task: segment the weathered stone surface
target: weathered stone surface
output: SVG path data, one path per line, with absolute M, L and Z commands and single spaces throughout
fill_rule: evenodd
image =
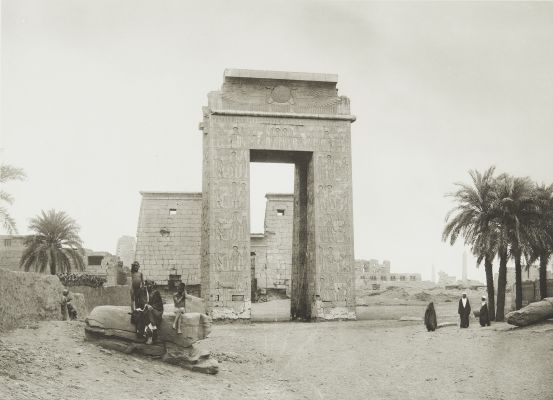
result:
M 152 357 L 156 357 L 167 363 L 197 372 L 209 374 L 218 374 L 219 364 L 217 360 L 211 357 L 210 352 L 202 351 L 193 346 L 185 348 L 168 343 L 167 346 L 160 344 L 147 345 L 142 343 L 134 343 L 119 339 L 92 339 L 97 345 L 105 349 L 113 350 L 129 354 L 134 353 Z
M 144 339 L 137 337 L 135 331 L 135 327 L 130 321 L 129 307 L 119 306 L 99 306 L 94 309 L 87 318 L 85 330 L 90 336 L 101 337 L 119 338 L 140 343 L 144 341 Z M 174 314 L 165 314 L 164 312 L 162 323 L 158 328 L 158 342 L 163 343 L 170 342 L 183 347 L 188 347 L 197 341 L 206 338 L 211 331 L 211 318 L 205 314 L 195 313 L 187 313 L 183 315 L 183 334 L 178 334 L 176 330 L 172 329 L 172 325 L 174 321 Z
M 152 192 L 141 192 L 142 200 L 139 217 L 135 259 L 141 264 L 141 271 L 146 279 L 154 280 L 157 284 L 168 284 L 169 275 L 179 275 L 182 281 L 189 285 L 200 285 L 200 238 L 202 197 L 202 193 Z
M 134 353 L 161 358 L 165 362 L 198 372 L 213 374 L 218 373 L 218 361 L 210 357 L 210 353 L 204 350 L 200 350 L 192 344 L 206 337 L 211 332 L 211 318 L 204 314 L 194 313 L 184 314 L 183 334 L 178 334 L 172 328 L 174 314 L 168 315 L 164 314 L 162 324 L 158 333 L 158 339 L 156 343 L 149 345 L 145 344 L 143 339 L 136 336 L 134 329 L 134 325 L 130 324 L 130 316 L 128 312 L 128 307 L 101 306 L 95 308 L 86 320 L 85 332 L 87 339 L 106 349 L 115 350 L 129 354 Z
M 511 312 L 506 315 L 506 319 L 507 323 L 517 326 L 527 326 L 553 317 L 553 296 L 537 302 L 531 303 L 527 306 L 519 310 Z
M 266 71 L 226 70 L 222 89 L 208 94 L 208 106 L 203 109 L 204 119 L 201 125 L 204 141 L 201 247 L 201 271 L 202 293 L 209 313 L 215 318 L 250 318 L 251 290 L 249 212 L 249 162 L 283 162 L 295 164 L 294 203 L 293 212 L 291 289 L 292 317 L 300 319 L 355 319 L 355 297 L 354 282 L 350 124 L 356 118 L 350 115 L 348 98 L 337 94 L 335 77 L 331 75 Z M 233 228 L 228 236 L 220 227 L 223 220 L 230 220 Z

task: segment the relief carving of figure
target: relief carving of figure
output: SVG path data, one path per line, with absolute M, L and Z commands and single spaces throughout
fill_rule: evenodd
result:
M 235 271 L 239 271 L 242 270 L 242 256 L 239 250 L 238 246 L 234 245 L 236 246 L 233 246 L 230 258 L 230 266 L 231 270 Z
M 236 240 L 240 240 L 244 239 L 245 233 L 245 218 L 242 216 L 237 212 L 233 213 L 233 217 L 231 225 L 231 239 Z

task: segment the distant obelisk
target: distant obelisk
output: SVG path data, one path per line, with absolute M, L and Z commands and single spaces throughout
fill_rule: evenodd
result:
M 468 282 L 467 273 L 467 255 L 466 251 L 463 252 L 462 261 L 462 281 L 465 286 Z

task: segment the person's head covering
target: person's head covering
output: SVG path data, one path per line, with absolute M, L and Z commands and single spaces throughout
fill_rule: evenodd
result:
M 485 301 L 486 300 L 486 296 L 484 295 L 482 295 L 481 299 Z
M 131 265 L 131 271 L 133 272 L 137 272 L 140 267 L 140 264 L 136 261 L 134 261 Z
M 68 295 L 69 292 L 68 289 L 64 289 L 63 291 L 63 295 Z
M 146 280 L 145 279 L 144 284 L 148 289 L 154 289 L 155 287 L 155 282 L 152 280 Z

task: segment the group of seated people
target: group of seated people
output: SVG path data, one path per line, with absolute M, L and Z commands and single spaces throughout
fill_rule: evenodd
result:
M 131 264 L 131 322 L 135 325 L 137 335 L 146 339 L 146 344 L 151 344 L 157 339 L 158 333 L 158 329 L 161 325 L 164 308 L 163 300 L 160 293 L 157 289 L 154 281 L 143 279 L 143 274 L 139 271 L 140 265 L 136 261 Z M 175 320 L 172 329 L 176 329 L 178 334 L 182 334 L 182 317 L 185 312 L 185 302 L 187 298 L 191 299 L 192 297 L 186 293 L 186 288 L 185 284 L 181 282 L 176 293 L 173 297 L 175 308 Z

